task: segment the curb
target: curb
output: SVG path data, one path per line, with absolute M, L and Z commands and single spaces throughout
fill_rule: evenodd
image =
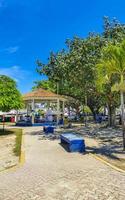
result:
M 23 166 L 25 162 L 25 156 L 24 143 L 25 145 L 24 141 L 24 137 L 23 128 L 22 130 L 22 137 L 21 148 L 21 152 L 19 158 L 19 163 L 16 165 L 10 167 L 6 169 L 1 170 L 0 173 L 12 172 L 17 170 L 19 168 Z
M 22 140 L 21 149 L 21 153 L 19 159 L 19 165 L 22 166 L 25 162 L 25 146 L 24 137 L 24 133 L 22 133 Z M 23 131 L 23 130 L 22 129 L 22 131 Z
M 94 154 L 90 153 L 88 153 L 96 159 L 100 161 L 113 169 L 119 172 L 124 173 L 125 173 L 125 170 L 123 170 L 117 167 L 112 164 L 111 164 L 107 161 L 106 161 L 102 158 L 101 158 L 98 156 Z

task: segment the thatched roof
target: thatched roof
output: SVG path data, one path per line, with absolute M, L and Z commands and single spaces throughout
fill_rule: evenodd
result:
M 63 99 L 64 101 L 65 97 L 64 96 L 58 95 L 57 94 L 47 90 L 43 89 L 37 89 L 33 91 L 25 94 L 24 93 L 23 98 L 24 100 L 37 99 Z

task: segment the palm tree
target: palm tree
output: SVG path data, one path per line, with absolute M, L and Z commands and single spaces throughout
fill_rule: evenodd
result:
M 114 84 L 112 88 L 112 92 L 115 91 L 120 92 L 121 106 L 121 116 L 122 120 L 123 138 L 123 148 L 125 151 L 125 118 L 124 105 L 124 101 L 125 83 L 125 39 L 123 42 L 117 45 L 110 44 L 106 47 L 104 48 L 102 53 L 102 57 L 100 60 L 98 65 L 97 66 L 97 71 L 99 76 L 98 82 L 99 80 L 102 85 L 106 83 L 108 84 L 113 78 L 113 80 Z

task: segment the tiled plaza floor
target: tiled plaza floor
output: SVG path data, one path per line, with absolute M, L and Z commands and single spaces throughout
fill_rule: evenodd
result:
M 36 127 L 32 128 L 25 128 L 25 146 L 26 160 L 25 164 L 14 172 L 8 172 L 0 173 L 0 200 L 125 200 L 125 174 L 123 174 L 114 170 L 92 157 L 88 154 L 84 155 L 77 153 L 69 153 L 61 146 L 57 140 L 52 141 L 46 140 L 40 140 L 40 135 L 36 133 L 41 129 Z M 32 134 L 32 130 L 37 131 Z

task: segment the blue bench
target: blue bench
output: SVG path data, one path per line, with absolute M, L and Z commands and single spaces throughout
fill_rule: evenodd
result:
M 72 152 L 85 152 L 85 144 L 84 139 L 80 136 L 73 133 L 65 133 L 60 135 L 61 143 L 62 144 L 67 144 L 68 146 L 69 151 Z
M 54 131 L 54 126 L 44 126 L 43 129 L 44 133 L 47 134 L 52 133 L 53 135 Z

